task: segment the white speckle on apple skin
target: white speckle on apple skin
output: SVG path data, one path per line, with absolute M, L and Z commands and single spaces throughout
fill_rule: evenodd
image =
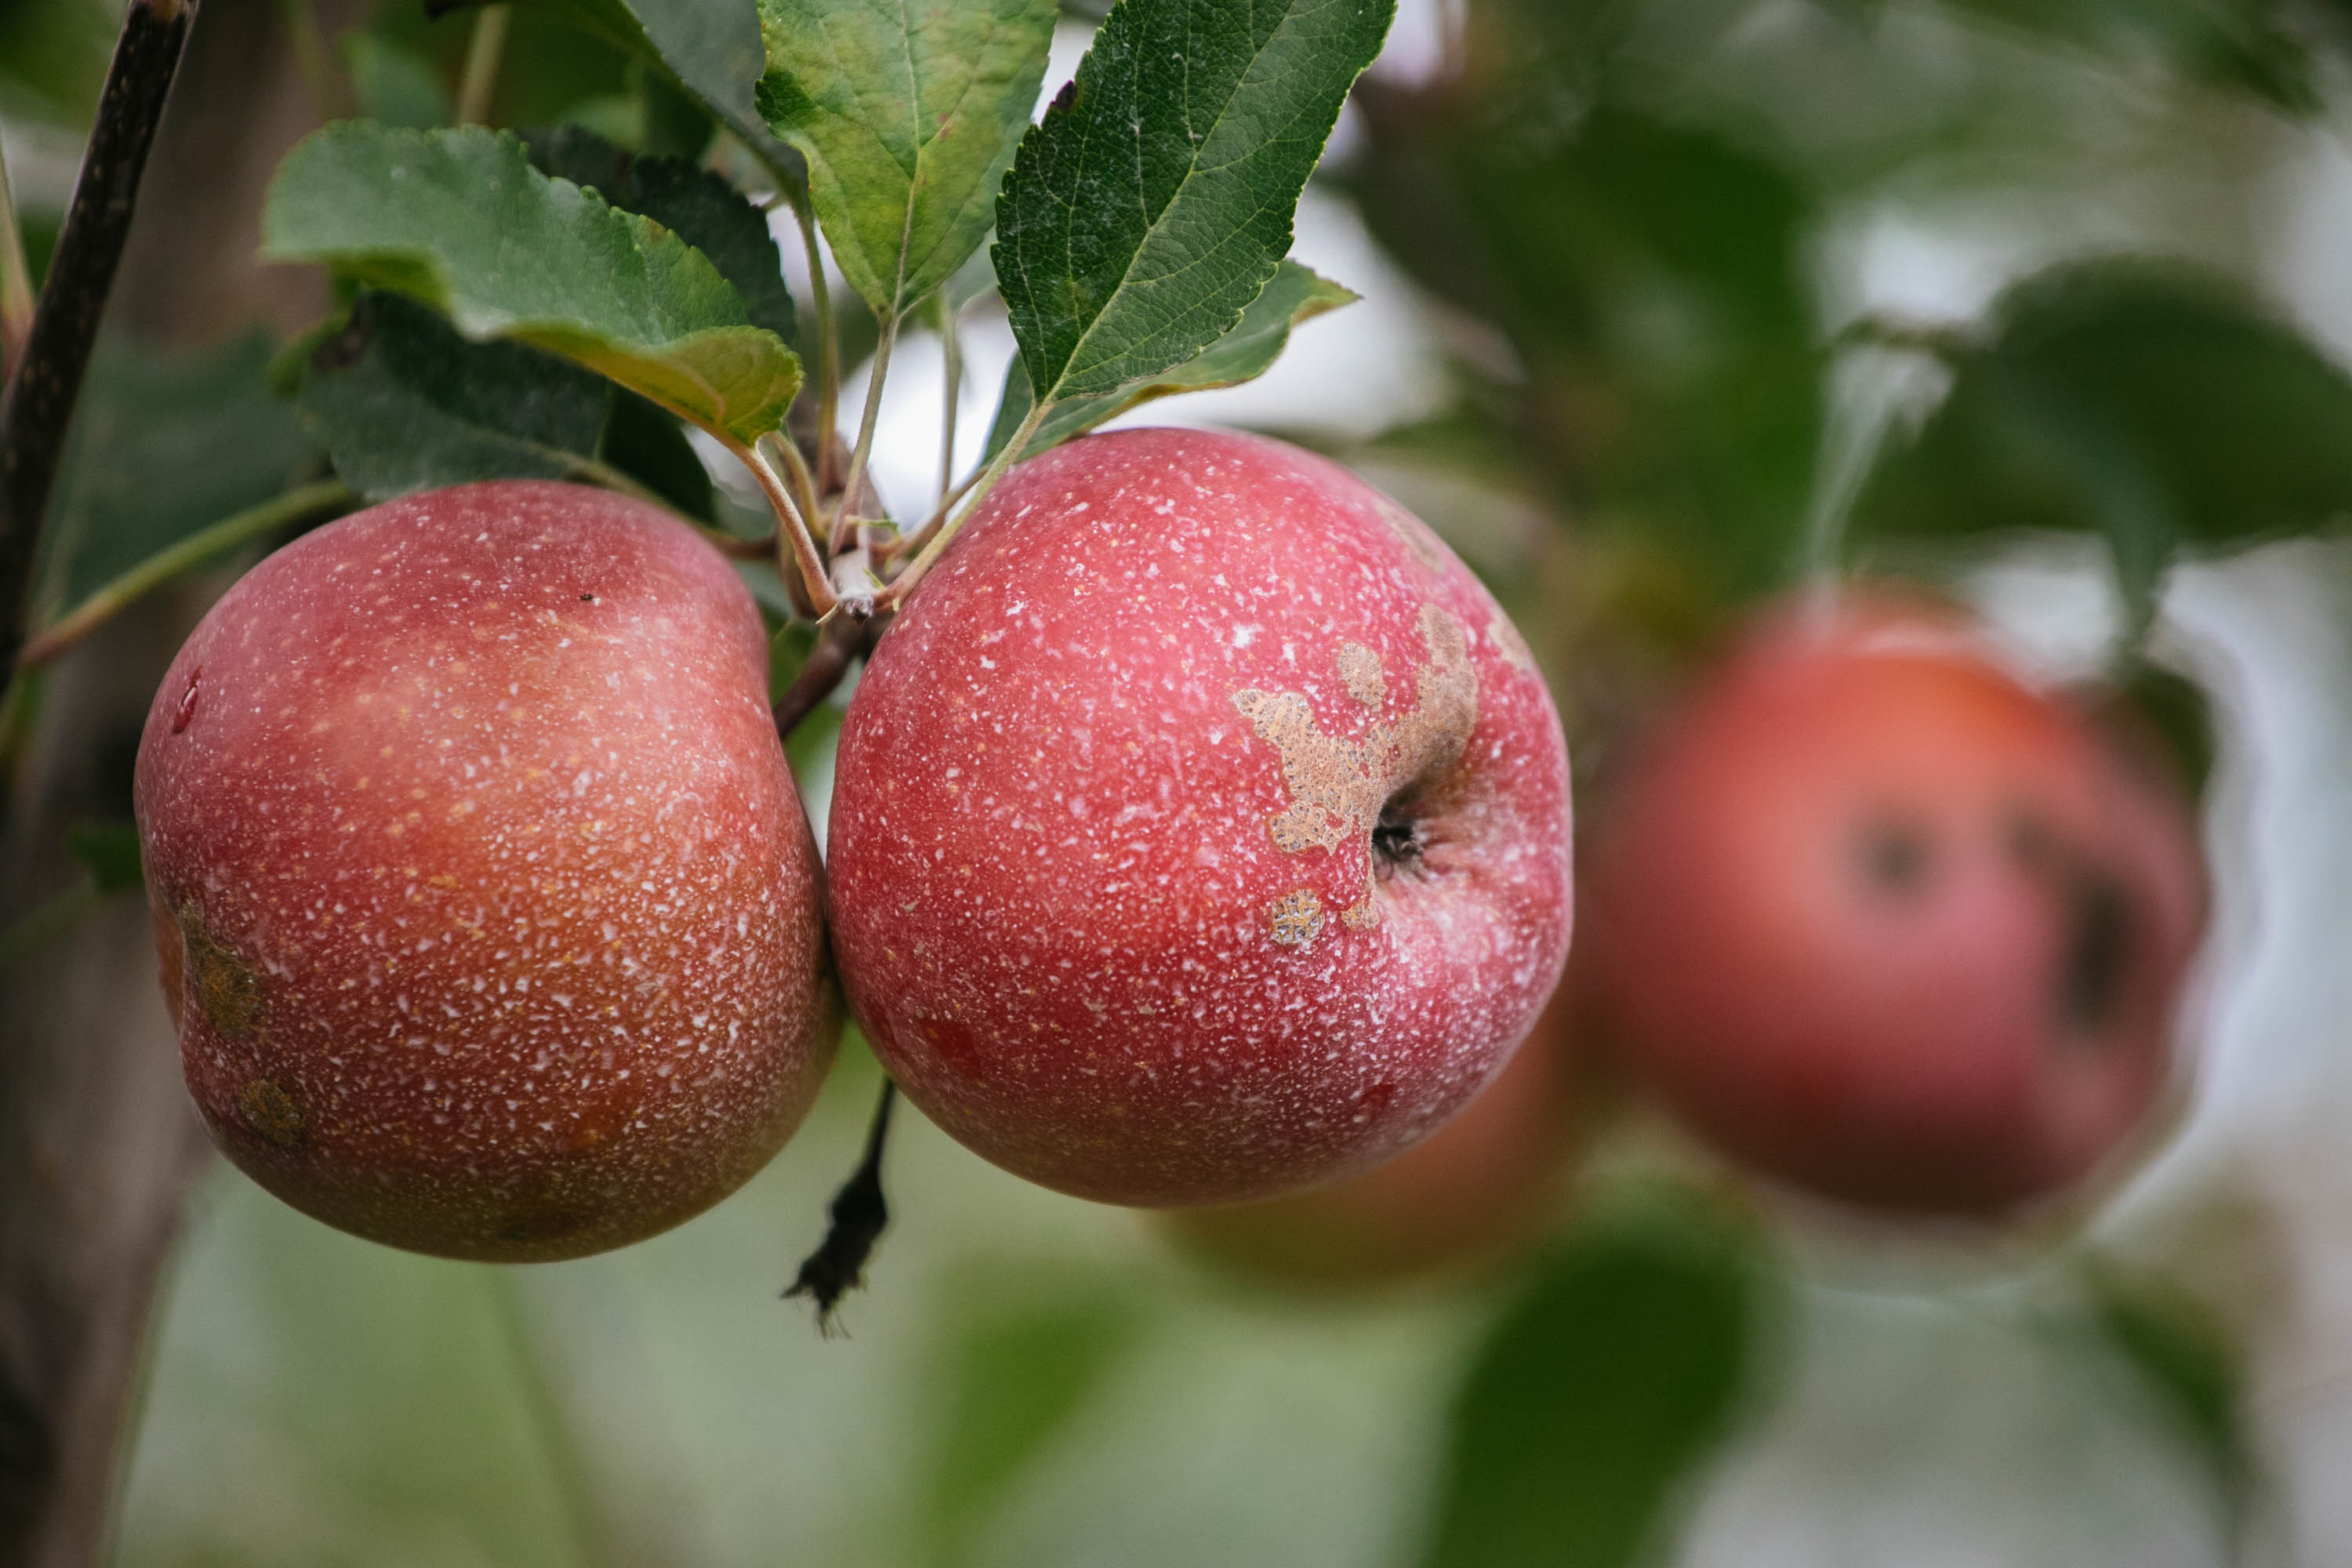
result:
M 1565 961 L 1572 905 L 1567 755 L 1544 685 L 1490 630 L 1507 622 L 1474 577 L 1411 515 L 1337 466 L 1271 440 L 1194 431 L 1141 430 L 1084 438 L 1013 470 L 902 612 L 859 683 L 842 738 L 829 865 L 835 943 L 853 1011 L 910 1099 L 957 1138 L 1018 1174 L 1085 1197 L 1142 1205 L 1236 1202 L 1341 1179 L 1380 1163 L 1434 1131 L 1496 1073 L 1539 1011 Z M 1365 823 L 1308 840 L 1272 830 L 1297 809 L 1281 747 L 1255 734 L 1234 703 L 1243 692 L 1294 694 L 1323 738 L 1359 744 L 1370 770 L 1381 736 L 1418 735 L 1436 621 L 1451 623 L 1475 681 L 1465 743 L 1425 751 L 1446 763 L 1411 790 L 1423 839 L 1417 862 L 1378 869 Z M 1344 921 L 1370 881 L 1376 908 Z
M 717 552 L 656 508 L 580 486 L 504 481 L 431 492 L 362 511 L 304 536 L 249 572 L 198 626 L 164 679 L 142 740 L 135 792 L 159 944 L 192 1093 L 225 1152 L 262 1184 L 313 1215 L 389 1244 L 453 1256 L 512 1260 L 578 1256 L 655 1233 L 709 1205 L 762 1166 L 803 1116 L 831 1058 L 839 1019 L 824 963 L 816 855 L 765 705 L 766 640 L 751 598 Z

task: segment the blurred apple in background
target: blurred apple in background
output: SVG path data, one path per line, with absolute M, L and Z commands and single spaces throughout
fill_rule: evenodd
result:
M 1613 784 L 1592 862 L 1585 930 L 1600 1014 L 1633 1072 L 1695 1131 L 1735 1158 L 1828 1195 L 1885 1209 L 1989 1214 L 2007 1210 L 2074 1184 L 2132 1138 L 2170 1079 L 2174 1006 L 2202 924 L 2206 881 L 2193 819 L 2178 786 L 2116 746 L 2077 704 L 2028 688 L 1960 618 L 1918 602 L 1863 595 L 1783 607 L 1759 622 L 1637 747 Z

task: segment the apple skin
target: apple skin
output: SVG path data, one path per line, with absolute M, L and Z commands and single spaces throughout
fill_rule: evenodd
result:
M 1347 1182 L 1251 1204 L 1161 1211 L 1151 1221 L 1182 1250 L 1220 1270 L 1256 1283 L 1310 1292 L 1375 1289 L 1499 1260 L 1536 1238 L 1560 1206 L 1580 1143 L 1570 984 L 1564 982 L 1499 1076 L 1452 1121 L 1397 1159 Z
M 1001 483 L 882 638 L 852 699 L 840 745 L 828 846 L 835 951 L 854 1016 L 909 1099 L 950 1134 L 1004 1169 L 1061 1192 L 1138 1207 L 1239 1202 L 1359 1174 L 1431 1134 L 1496 1074 L 1550 991 L 1568 949 L 1572 897 L 1567 758 L 1558 718 L 1521 640 L 1486 591 L 1418 520 L 1334 464 L 1274 441 L 1220 433 L 1145 428 L 1083 438 L 1019 466 Z
M 2075 1184 L 2130 1140 L 2168 1087 L 2174 1008 L 2204 921 L 2205 877 L 2192 818 L 2178 785 L 2107 740 L 2076 705 L 2023 685 L 1955 614 L 1898 596 L 1861 595 L 1766 616 L 1642 744 L 1614 784 L 1590 863 L 1591 962 L 1600 1017 L 1633 1071 L 1693 1129 L 1728 1154 L 1817 1193 L 1882 1210 L 1996 1216 Z
M 705 1209 L 760 1170 L 803 1118 L 837 1041 L 840 1013 L 824 962 L 820 864 L 766 706 L 766 637 L 751 597 L 717 551 L 655 507 L 599 490 L 539 481 L 459 486 L 385 503 L 320 528 L 257 564 L 205 616 L 174 660 L 149 713 L 136 767 L 135 797 L 163 982 L 191 1092 L 217 1144 L 243 1171 L 298 1209 L 359 1236 L 421 1252 L 502 1262 L 576 1258 L 653 1235 Z

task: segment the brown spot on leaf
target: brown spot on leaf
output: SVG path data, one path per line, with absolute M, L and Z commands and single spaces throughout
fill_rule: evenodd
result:
M 247 1082 L 237 1093 L 237 1108 L 248 1125 L 274 1146 L 289 1151 L 300 1148 L 307 1142 L 308 1121 L 299 1106 L 281 1087 L 270 1079 L 257 1078 Z

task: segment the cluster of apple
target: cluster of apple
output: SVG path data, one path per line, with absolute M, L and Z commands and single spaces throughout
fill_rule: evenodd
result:
M 1547 1008 L 1569 953 L 1573 889 L 1567 748 L 1535 661 L 1487 592 L 1420 521 L 1330 462 L 1255 437 L 1141 429 L 1080 439 L 1013 468 L 880 638 L 849 702 L 822 864 L 771 720 L 762 621 L 730 565 L 693 531 L 646 503 L 570 485 L 500 481 L 414 495 L 331 523 L 271 555 L 222 598 L 174 660 L 149 715 L 135 787 L 164 984 L 194 1101 L 230 1159 L 296 1207 L 364 1237 L 446 1256 L 514 1261 L 572 1257 L 644 1238 L 703 1210 L 761 1168 L 805 1115 L 849 1010 L 905 1095 L 956 1139 L 1016 1174 L 1088 1199 L 1185 1210 L 1206 1244 L 1283 1271 L 1393 1273 L 1489 1247 L 1538 1224 L 1571 1142 L 1569 1036 L 1604 1032 L 1693 1128 L 1761 1169 L 1851 1200 L 1922 1209 L 2003 1211 L 2074 1182 L 2129 1137 L 2165 1087 L 2171 1004 L 2200 920 L 2201 870 L 2180 795 L 2057 700 L 2028 689 L 1949 619 L 1891 601 L 1834 607 L 1768 624 L 1650 739 L 1589 875 L 1577 981 Z

